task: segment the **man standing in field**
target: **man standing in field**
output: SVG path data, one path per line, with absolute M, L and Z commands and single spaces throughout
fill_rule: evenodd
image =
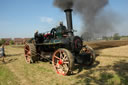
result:
M 5 62 L 4 57 L 5 59 L 5 55 L 4 44 L 0 47 L 0 57 L 1 57 L 4 59 L 1 61 Z

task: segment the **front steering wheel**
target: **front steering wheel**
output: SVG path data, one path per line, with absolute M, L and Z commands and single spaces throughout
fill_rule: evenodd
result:
M 51 32 L 50 32 L 53 38 L 55 38 L 56 33 L 56 29 L 54 28 L 52 28 Z

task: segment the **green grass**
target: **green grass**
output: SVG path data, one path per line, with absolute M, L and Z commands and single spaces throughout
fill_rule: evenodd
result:
M 17 78 L 6 66 L 2 65 L 0 65 L 0 85 L 20 85 Z
M 81 67 L 79 64 L 74 70 L 74 75 L 66 76 L 62 76 L 57 74 L 54 69 L 53 67 L 54 66 L 48 63 L 50 62 L 40 62 L 33 64 L 28 64 L 25 62 L 24 55 L 24 51 L 22 47 L 18 47 L 8 46 L 5 51 L 8 56 L 5 58 L 6 64 L 1 64 L 0 65 L 0 85 L 40 85 L 128 85 L 128 70 L 127 72 L 128 66 L 128 61 L 122 60 L 117 56 L 109 56 L 111 57 L 103 56 L 98 56 L 97 59 L 100 63 L 98 64 L 95 63 L 95 65 L 89 68 L 83 67 L 85 66 Z M 125 59 L 127 60 L 128 59 L 124 57 L 124 59 Z M 107 54 L 109 55 L 108 52 Z M 0 62 L 1 63 L 1 60 Z

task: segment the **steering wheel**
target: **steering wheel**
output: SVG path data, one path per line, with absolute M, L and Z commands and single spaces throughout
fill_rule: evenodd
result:
M 55 28 L 52 28 L 51 32 L 50 32 L 53 38 L 55 38 L 56 30 Z

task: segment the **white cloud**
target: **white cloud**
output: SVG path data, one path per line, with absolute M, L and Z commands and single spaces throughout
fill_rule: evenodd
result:
M 53 22 L 53 19 L 49 17 L 42 17 L 40 18 L 41 22 L 45 23 L 49 23 Z

